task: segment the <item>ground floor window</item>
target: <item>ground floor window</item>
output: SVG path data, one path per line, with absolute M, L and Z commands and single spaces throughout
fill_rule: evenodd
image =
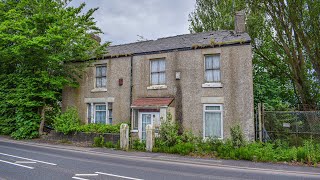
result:
M 89 103 L 88 106 L 88 123 L 107 124 L 112 124 L 112 103 Z
M 223 106 L 220 104 L 205 104 L 203 110 L 203 122 L 203 129 L 204 133 L 203 134 L 205 138 L 210 137 L 214 138 L 218 138 L 222 139 L 223 137 Z

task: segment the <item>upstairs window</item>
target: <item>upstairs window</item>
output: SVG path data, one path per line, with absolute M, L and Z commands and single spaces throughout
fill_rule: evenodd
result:
M 151 60 L 151 66 L 150 64 L 151 74 L 151 85 L 165 85 L 166 80 L 165 73 L 166 66 L 165 59 L 154 59 L 156 60 Z
M 218 82 L 218 84 L 221 80 L 220 71 L 220 55 L 206 55 L 205 58 L 205 81 L 208 83 L 214 83 Z
M 96 88 L 106 88 L 106 65 L 98 65 L 100 66 L 96 66 Z

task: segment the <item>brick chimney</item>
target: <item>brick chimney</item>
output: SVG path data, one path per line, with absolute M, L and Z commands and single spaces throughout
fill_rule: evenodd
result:
M 244 10 L 240 11 L 237 11 L 235 14 L 235 32 L 238 34 L 246 32 L 245 19 L 245 14 Z

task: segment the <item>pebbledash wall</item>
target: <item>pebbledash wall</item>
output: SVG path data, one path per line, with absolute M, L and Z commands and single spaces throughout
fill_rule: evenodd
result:
M 254 139 L 253 89 L 252 66 L 252 58 L 251 45 L 248 43 L 237 43 L 232 45 L 210 48 L 197 49 L 140 55 L 121 57 L 109 58 L 97 61 L 87 68 L 80 82 L 80 88 L 74 88 L 66 87 L 63 91 L 62 107 L 64 111 L 68 106 L 75 106 L 79 109 L 79 114 L 83 122 L 87 123 L 88 112 L 87 105 L 91 98 L 96 98 L 95 101 L 100 98 L 102 102 L 113 102 L 113 123 L 130 122 L 130 102 L 138 98 L 145 97 L 170 97 L 174 98 L 175 116 L 182 125 L 185 130 L 192 130 L 193 133 L 202 136 L 204 119 L 204 104 L 223 104 L 223 138 L 230 138 L 230 127 L 240 124 L 247 139 Z M 204 76 L 205 72 L 204 56 L 215 54 L 220 55 L 221 87 L 205 87 L 205 80 Z M 146 88 L 150 86 L 150 59 L 164 58 L 166 62 L 166 87 L 159 89 Z M 107 89 L 95 89 L 95 66 L 101 64 L 106 64 L 107 68 Z M 180 72 L 180 79 L 176 80 L 176 72 Z M 132 83 L 132 100 L 130 97 L 130 87 Z M 130 82 L 131 66 L 132 61 L 132 82 Z M 119 86 L 119 79 L 123 79 L 123 85 Z

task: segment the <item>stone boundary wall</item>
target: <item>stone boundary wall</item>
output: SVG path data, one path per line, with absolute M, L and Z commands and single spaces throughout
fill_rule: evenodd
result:
M 53 131 L 51 131 L 47 136 L 43 136 L 43 139 L 50 140 L 58 141 L 61 140 L 67 140 L 71 142 L 78 143 L 93 144 L 94 140 L 94 137 L 99 137 L 100 135 L 104 137 L 106 143 L 110 141 L 114 143 L 112 144 L 117 144 L 120 139 L 120 134 L 114 133 L 107 133 L 101 134 L 97 133 L 93 133 L 77 132 L 66 135 L 62 133 Z

